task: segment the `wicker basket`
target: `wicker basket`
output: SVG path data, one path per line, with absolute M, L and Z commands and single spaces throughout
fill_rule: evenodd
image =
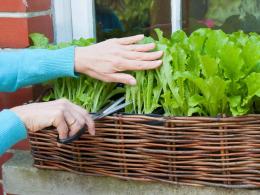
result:
M 60 170 L 65 170 L 76 173 L 90 175 L 103 175 L 126 179 L 145 181 L 162 181 L 177 184 L 186 184 L 200 186 L 217 186 L 237 188 L 260 188 L 260 115 L 250 115 L 242 117 L 213 118 L 207 117 L 162 117 L 135 115 L 115 115 L 96 122 L 96 136 L 91 136 L 86 132 L 79 140 L 67 145 L 57 145 L 57 133 L 54 129 L 44 130 L 34 133 L 30 133 L 30 140 L 35 167 L 42 168 Z

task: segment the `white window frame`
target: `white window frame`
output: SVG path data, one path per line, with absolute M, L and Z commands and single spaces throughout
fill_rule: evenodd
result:
M 79 39 L 80 37 L 89 38 L 96 37 L 95 9 L 94 0 L 53 0 L 53 16 L 54 20 L 55 42 L 63 42 L 70 41 L 73 39 Z M 171 12 L 172 32 L 181 29 L 181 9 L 182 11 L 181 4 L 181 0 L 171 0 Z
M 172 32 L 174 32 L 181 29 L 182 27 L 182 7 L 181 0 L 171 0 L 171 16 L 172 28 Z
M 73 37 L 74 39 L 78 39 L 82 37 L 87 38 L 91 38 L 96 37 L 96 36 L 95 11 L 94 0 L 71 0 L 72 19 L 73 33 Z
M 72 35 L 73 35 L 72 23 L 71 6 L 71 0 L 53 0 L 52 3 L 52 14 L 53 18 L 54 34 L 54 39 L 56 43 L 63 42 L 68 42 L 72 40 L 73 39 Z

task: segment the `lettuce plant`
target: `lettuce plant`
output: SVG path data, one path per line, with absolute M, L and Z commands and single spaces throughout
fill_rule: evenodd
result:
M 91 112 L 95 112 L 109 102 L 113 96 L 118 94 L 125 95 L 127 102 L 133 102 L 125 109 L 125 113 L 140 114 L 163 113 L 168 116 L 216 116 L 220 114 L 231 116 L 235 116 L 244 115 L 250 113 L 260 113 L 260 36 L 256 33 L 246 34 L 240 31 L 231 34 L 227 34 L 220 30 L 200 29 L 187 36 L 184 31 L 177 31 L 169 38 L 165 38 L 162 31 L 156 29 L 158 40 L 148 37 L 139 43 L 156 43 L 156 50 L 164 50 L 163 65 L 156 70 L 136 71 L 129 72 L 137 79 L 137 86 L 126 86 L 124 88 L 119 88 L 114 84 L 109 84 L 81 75 L 77 78 L 62 78 L 52 81 L 53 91 L 45 100 L 56 99 L 64 97 L 79 105 L 83 106 Z M 31 38 L 34 44 L 33 48 L 41 48 L 56 49 L 66 47 L 73 45 L 80 46 L 87 46 L 93 43 L 93 39 L 86 39 L 74 40 L 70 43 L 63 43 L 56 45 L 50 44 L 47 38 L 39 34 L 32 34 Z
M 126 87 L 126 100 L 135 102 L 132 106 L 127 108 L 127 112 L 141 113 L 148 114 L 152 112 L 158 107 L 162 107 L 166 115 L 190 116 L 194 115 L 211 116 L 215 116 L 222 114 L 236 116 L 259 111 L 260 87 L 260 37 L 257 33 L 246 34 L 242 32 L 236 32 L 232 34 L 226 34 L 220 30 L 200 29 L 192 33 L 189 37 L 182 30 L 173 33 L 170 39 L 164 38 L 161 30 L 157 29 L 158 40 L 154 40 L 149 37 L 149 42 L 156 42 L 158 50 L 164 50 L 163 66 L 155 71 L 136 72 L 133 74 L 137 77 L 138 85 L 134 87 Z M 160 98 L 157 94 L 160 93 Z

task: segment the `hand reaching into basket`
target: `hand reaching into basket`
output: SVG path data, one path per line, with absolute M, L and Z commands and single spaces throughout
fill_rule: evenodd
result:
M 36 103 L 15 107 L 11 109 L 14 112 L 19 116 L 24 123 L 26 127 L 29 131 L 34 132 L 52 126 L 56 127 L 59 134 L 59 139 L 65 139 L 74 135 L 82 128 L 86 125 L 88 126 L 88 130 L 91 135 L 95 135 L 95 127 L 94 122 L 91 117 L 86 110 L 72 103 L 65 99 L 61 99 L 59 100 L 41 103 Z
M 155 43 L 147 44 L 136 44 L 144 38 L 143 34 L 131 37 L 110 39 L 106 41 L 86 47 L 77 47 L 75 50 L 75 71 L 81 73 L 85 74 L 97 79 L 107 82 L 115 82 L 128 84 L 135 85 L 136 81 L 134 77 L 128 74 L 121 72 L 131 70 L 141 70 L 154 69 L 158 67 L 162 64 L 162 60 L 157 60 L 162 57 L 163 51 L 149 52 L 155 48 Z

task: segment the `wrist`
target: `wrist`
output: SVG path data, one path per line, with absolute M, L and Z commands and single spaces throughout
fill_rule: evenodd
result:
M 82 56 L 81 58 L 82 54 L 82 47 L 75 47 L 75 51 L 74 64 L 74 71 L 77 73 L 82 73 L 83 71 L 82 66 L 83 68 L 81 60 Z
M 24 111 L 23 113 L 22 109 L 23 111 L 22 106 L 16 106 L 18 107 L 14 107 L 9 110 L 11 111 L 17 115 L 21 120 L 22 121 L 24 122 L 25 120 Z

